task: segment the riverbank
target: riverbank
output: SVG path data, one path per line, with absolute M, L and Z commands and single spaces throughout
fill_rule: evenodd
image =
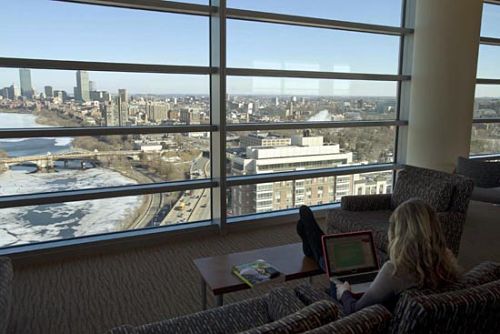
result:
M 57 111 L 51 111 L 41 110 L 33 112 L 33 114 L 36 118 L 35 120 L 37 124 L 44 126 L 63 127 L 81 127 L 81 123 L 78 122 L 73 119 L 64 117 L 60 115 Z

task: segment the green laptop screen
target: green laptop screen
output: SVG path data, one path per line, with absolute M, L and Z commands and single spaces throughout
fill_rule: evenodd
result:
M 369 235 L 345 235 L 347 236 L 329 238 L 325 240 L 326 252 L 328 253 L 329 267 L 331 273 L 355 270 L 361 270 L 374 267 L 376 266 L 370 237 Z

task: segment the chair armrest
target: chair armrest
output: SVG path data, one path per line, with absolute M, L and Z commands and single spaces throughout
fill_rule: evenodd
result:
M 346 196 L 342 197 L 341 202 L 341 209 L 349 211 L 366 211 L 387 210 L 391 210 L 391 202 L 392 194 L 376 194 L 374 195 L 368 195 Z

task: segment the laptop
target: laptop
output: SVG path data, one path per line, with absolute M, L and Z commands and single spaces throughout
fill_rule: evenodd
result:
M 327 235 L 322 236 L 323 253 L 325 258 L 325 265 L 327 274 L 330 280 L 347 281 L 351 284 L 356 284 L 365 283 L 373 281 L 380 268 L 375 249 L 372 232 L 370 231 L 361 231 L 359 232 L 346 233 Z

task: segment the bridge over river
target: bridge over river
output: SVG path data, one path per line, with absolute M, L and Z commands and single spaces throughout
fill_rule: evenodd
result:
M 137 157 L 142 151 L 122 151 L 118 150 L 116 151 L 105 151 L 101 152 L 97 151 L 79 151 L 64 153 L 53 154 L 49 153 L 45 155 L 30 156 L 12 157 L 0 159 L 0 166 L 7 168 L 17 165 L 28 163 L 35 164 L 40 169 L 53 169 L 56 161 L 62 161 L 66 162 L 72 160 L 79 160 L 88 159 L 97 160 L 101 157 L 116 156 L 126 156 Z

